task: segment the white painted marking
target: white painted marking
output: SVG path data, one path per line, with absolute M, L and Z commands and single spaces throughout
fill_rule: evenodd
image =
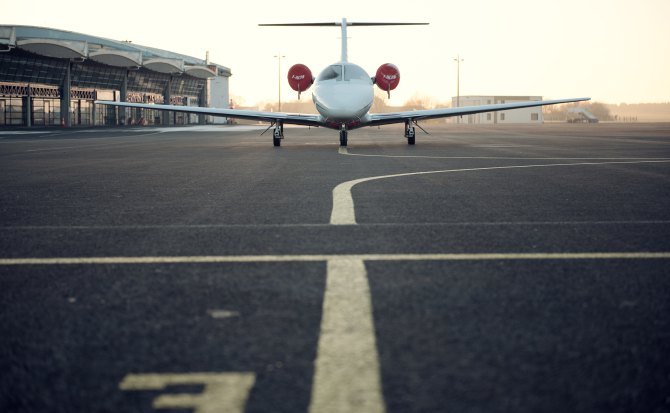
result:
M 188 373 L 184 374 L 128 374 L 118 386 L 123 390 L 161 390 L 174 385 L 205 385 L 202 394 L 184 394 L 162 395 L 154 399 L 152 407 L 156 409 L 192 409 L 196 413 L 228 413 L 243 412 L 251 389 L 255 381 L 255 373 Z
M 186 229 L 237 229 L 242 228 L 251 229 L 314 228 L 327 227 L 331 224 L 320 223 L 322 224 L 186 224 L 146 225 L 32 225 L 0 226 L 0 231 L 16 230 L 27 231 L 60 230 L 120 230 L 173 229 L 177 230 Z M 404 223 L 382 223 L 360 224 L 359 225 L 392 227 L 397 226 L 486 226 L 526 226 L 531 225 L 540 226 L 571 225 L 645 225 L 654 224 L 665 225 L 670 224 L 670 220 L 627 220 L 593 221 L 485 221 L 463 222 L 425 222 L 408 224 Z
M 0 131 L 0 136 L 5 135 L 27 135 L 42 134 L 49 133 L 46 131 L 2 131 L 1 133 Z
M 94 144 L 88 145 L 83 141 L 81 145 L 73 146 L 64 146 L 49 148 L 44 148 L 30 149 L 25 151 L 26 153 L 39 152 L 49 152 L 58 151 L 66 149 L 85 149 L 83 150 L 112 147 L 129 146 L 146 145 L 146 142 L 128 141 L 123 141 L 121 142 L 114 142 L 102 144 Z M 157 135 L 159 132 L 153 133 L 133 136 L 133 138 L 141 136 Z
M 219 319 L 231 318 L 240 316 L 240 313 L 236 311 L 224 310 L 208 310 L 208 313 L 212 318 Z
M 471 147 L 480 148 L 499 148 L 518 147 L 528 147 L 528 145 L 508 144 L 480 144 L 478 145 L 470 145 Z
M 511 157 L 489 156 L 439 156 L 417 155 L 392 155 L 370 154 L 360 154 L 348 152 L 347 148 L 340 148 L 339 153 L 344 155 L 362 157 L 396 158 L 407 158 L 430 159 L 471 159 L 494 160 L 631 160 L 670 160 L 666 157 L 633 157 L 551 157 Z
M 26 141 L 12 141 L 13 144 L 49 144 L 54 145 L 54 147 L 44 148 L 28 149 L 22 152 L 28 153 L 41 152 L 49 152 L 60 151 L 66 149 L 91 149 L 111 147 L 134 146 L 150 144 L 146 142 L 133 140 L 136 138 L 156 135 L 160 135 L 160 131 L 146 133 L 129 136 L 117 136 L 99 137 L 83 139 L 63 139 L 51 140 L 45 139 Z M 59 144 L 66 141 L 76 141 L 80 144 L 72 146 L 55 146 L 55 144 Z M 123 139 L 128 137 L 128 140 L 118 142 L 102 143 L 98 143 L 96 142 L 114 139 Z M 92 142 L 94 144 L 88 144 Z
M 137 136 L 151 135 L 156 133 L 173 132 L 242 132 L 263 130 L 267 127 L 263 125 L 205 125 L 201 126 L 182 126 L 160 127 L 138 127 L 110 129 L 98 129 L 94 128 L 90 129 L 63 129 L 56 131 L 0 131 L 0 136 L 11 135 L 28 135 L 43 134 L 46 136 L 71 135 L 78 134 L 115 133 L 127 134 L 132 133 L 147 132 Z
M 147 256 L 125 257 L 71 257 L 49 258 L 8 258 L 0 259 L 0 266 L 27 265 L 93 265 L 148 264 L 152 265 L 165 264 L 230 263 L 289 262 L 314 262 L 334 260 L 389 261 L 477 261 L 500 260 L 598 260 L 621 259 L 670 259 L 670 252 L 568 252 L 564 253 L 472 253 L 452 254 L 446 253 L 424 254 L 368 254 L 338 255 L 334 254 L 298 255 L 253 255 L 231 256 Z
M 172 127 L 162 127 L 152 128 L 152 130 L 156 130 L 163 133 L 168 132 L 243 132 L 263 130 L 266 129 L 266 126 L 260 125 L 206 125 L 202 126 L 194 126 Z
M 380 413 L 385 411 L 384 401 L 382 396 L 379 364 L 372 315 L 370 293 L 365 265 L 361 259 L 328 259 L 327 270 L 327 283 L 324 295 L 321 329 L 309 411 L 313 413 L 322 412 L 353 412 Z
M 332 192 L 333 200 L 333 205 L 331 213 L 330 222 L 331 225 L 356 225 L 354 203 L 351 193 L 352 186 L 370 179 L 364 178 L 359 180 L 348 181 L 340 184 L 335 187 Z
M 463 172 L 511 169 L 537 168 L 552 167 L 585 166 L 623 164 L 662 163 L 668 163 L 670 160 L 648 160 L 644 161 L 624 161 L 602 162 L 590 162 L 559 164 L 542 164 L 505 166 L 457 169 L 417 172 L 368 177 L 344 182 L 336 186 L 333 190 L 333 207 L 331 213 L 330 225 L 356 225 L 354 204 L 351 192 L 352 187 L 360 183 L 376 180 L 420 175 Z

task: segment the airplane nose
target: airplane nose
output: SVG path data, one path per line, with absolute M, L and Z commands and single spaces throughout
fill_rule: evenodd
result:
M 314 94 L 314 99 L 318 109 L 322 116 L 332 119 L 350 120 L 363 117 L 371 107 L 373 96 L 372 88 L 368 87 L 358 87 L 366 85 L 351 85 L 348 87 L 335 90 L 322 90 Z
M 353 102 L 331 102 L 327 103 L 329 116 L 334 118 L 343 119 L 351 119 L 357 117 L 357 116 L 361 110 L 362 106 Z

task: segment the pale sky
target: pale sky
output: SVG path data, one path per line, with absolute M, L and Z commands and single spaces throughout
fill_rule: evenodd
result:
M 541 95 L 546 99 L 590 96 L 593 100 L 608 103 L 670 102 L 670 23 L 670 0 L 416 0 L 403 2 L 368 0 L 306 1 L 248 0 L 244 1 L 194 0 L 176 2 L 124 0 L 93 2 L 89 0 L 0 0 L 0 24 L 34 25 L 72 31 L 164 49 L 204 59 L 206 51 L 210 51 L 210 60 L 231 69 L 230 96 L 242 96 L 246 105 L 277 99 L 277 53 L 286 56 L 282 61 L 282 101 L 297 99 L 285 79 L 288 68 L 295 63 L 307 64 L 315 76 L 327 65 L 338 61 L 340 56 L 340 30 L 334 27 L 298 28 L 258 27 L 258 23 L 339 21 L 344 17 L 351 21 L 429 22 L 430 26 L 349 27 L 349 61 L 361 65 L 372 77 L 379 65 L 388 62 L 396 64 L 401 72 L 401 84 L 392 94 L 391 105 L 399 105 L 416 94 L 447 103 L 456 93 L 456 55 L 461 55 L 460 95 Z

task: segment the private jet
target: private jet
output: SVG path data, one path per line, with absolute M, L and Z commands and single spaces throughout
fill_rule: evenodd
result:
M 577 98 L 541 101 L 534 101 L 409 111 L 386 113 L 369 113 L 373 103 L 375 85 L 388 94 L 398 86 L 400 79 L 399 69 L 391 63 L 384 63 L 375 71 L 375 76 L 371 76 L 360 66 L 348 61 L 347 52 L 347 27 L 358 26 L 425 25 L 429 23 L 395 23 L 349 22 L 344 17 L 341 22 L 321 23 L 294 23 L 262 24 L 258 26 L 332 26 L 341 28 L 341 57 L 339 61 L 324 68 L 316 78 L 305 64 L 295 64 L 288 71 L 288 82 L 291 88 L 300 94 L 313 86 L 312 99 L 318 114 L 299 114 L 244 110 L 119 102 L 97 100 L 97 104 L 170 111 L 262 121 L 271 123 L 267 130 L 273 128 L 273 146 L 280 146 L 284 135 L 284 124 L 290 124 L 329 128 L 339 130 L 340 146 L 346 147 L 348 143 L 348 132 L 357 128 L 398 123 L 404 123 L 404 136 L 410 146 L 415 144 L 415 125 L 420 128 L 417 122 L 429 119 L 459 116 L 481 113 L 583 101 L 591 98 Z

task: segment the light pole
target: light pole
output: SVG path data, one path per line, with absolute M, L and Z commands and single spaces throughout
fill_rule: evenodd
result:
M 277 55 L 272 56 L 278 59 L 278 112 L 281 112 L 281 59 L 287 57 L 280 54 L 282 53 L 280 53 Z
M 458 57 L 454 59 L 453 59 L 457 64 L 457 107 L 460 107 L 460 63 L 464 60 L 460 58 L 460 54 L 456 56 Z M 457 119 L 457 123 L 460 123 L 460 119 L 461 117 L 460 115 Z
M 460 62 L 464 61 L 464 59 L 461 59 L 459 54 L 456 58 L 452 59 L 457 62 L 457 107 L 460 107 Z

